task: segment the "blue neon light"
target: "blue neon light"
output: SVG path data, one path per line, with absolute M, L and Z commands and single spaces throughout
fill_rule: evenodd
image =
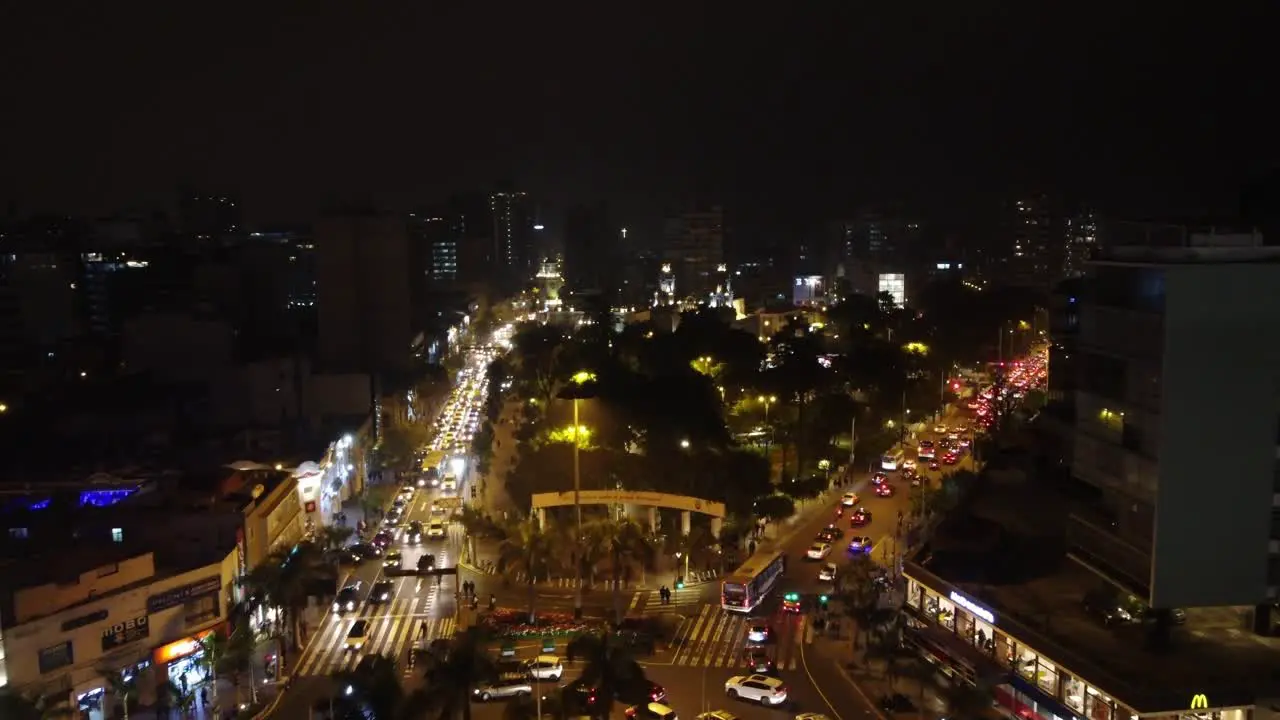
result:
M 84 507 L 109 507 L 123 500 L 136 492 L 136 488 L 127 488 L 124 489 L 82 491 L 79 496 L 79 506 Z
M 26 506 L 30 510 L 35 511 L 47 509 L 51 504 L 52 498 L 47 497 L 32 501 Z

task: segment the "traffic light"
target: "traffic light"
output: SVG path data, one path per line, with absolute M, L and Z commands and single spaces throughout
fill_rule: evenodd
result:
M 675 584 L 676 590 L 683 589 L 685 584 L 682 578 L 678 578 Z
M 819 596 L 819 602 L 825 607 L 828 602 L 828 595 L 823 594 Z

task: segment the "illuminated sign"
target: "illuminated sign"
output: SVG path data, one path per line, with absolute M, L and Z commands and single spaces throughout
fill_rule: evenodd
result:
M 212 634 L 213 630 L 208 630 L 195 636 L 176 641 L 160 647 L 154 651 L 153 659 L 156 664 L 163 664 L 192 655 L 201 647 L 200 642 Z
M 185 604 L 189 601 L 206 596 L 218 594 L 221 588 L 221 582 L 220 577 L 215 575 L 204 578 L 195 582 L 147 597 L 147 608 L 149 613 L 157 613 L 163 610 Z
M 149 636 L 149 623 L 146 614 L 135 618 L 116 623 L 103 629 L 101 643 L 104 652 Z
M 991 611 L 984 608 L 968 598 L 953 590 L 949 596 L 954 603 L 964 608 L 979 618 L 990 624 L 996 624 L 995 616 Z
M 1197 694 L 1193 696 L 1190 705 L 1190 709 L 1194 710 L 1209 709 L 1209 704 L 1205 694 Z

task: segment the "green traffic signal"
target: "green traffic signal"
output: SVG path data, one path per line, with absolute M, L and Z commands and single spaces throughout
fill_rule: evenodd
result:
M 824 604 L 828 603 L 828 596 L 824 594 L 819 597 L 820 602 Z
M 684 585 L 683 581 L 678 581 L 676 584 L 676 589 L 683 589 Z

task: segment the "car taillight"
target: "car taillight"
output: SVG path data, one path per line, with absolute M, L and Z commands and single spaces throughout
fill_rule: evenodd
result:
M 775 695 L 785 694 L 787 690 L 786 686 L 782 686 L 774 690 Z

